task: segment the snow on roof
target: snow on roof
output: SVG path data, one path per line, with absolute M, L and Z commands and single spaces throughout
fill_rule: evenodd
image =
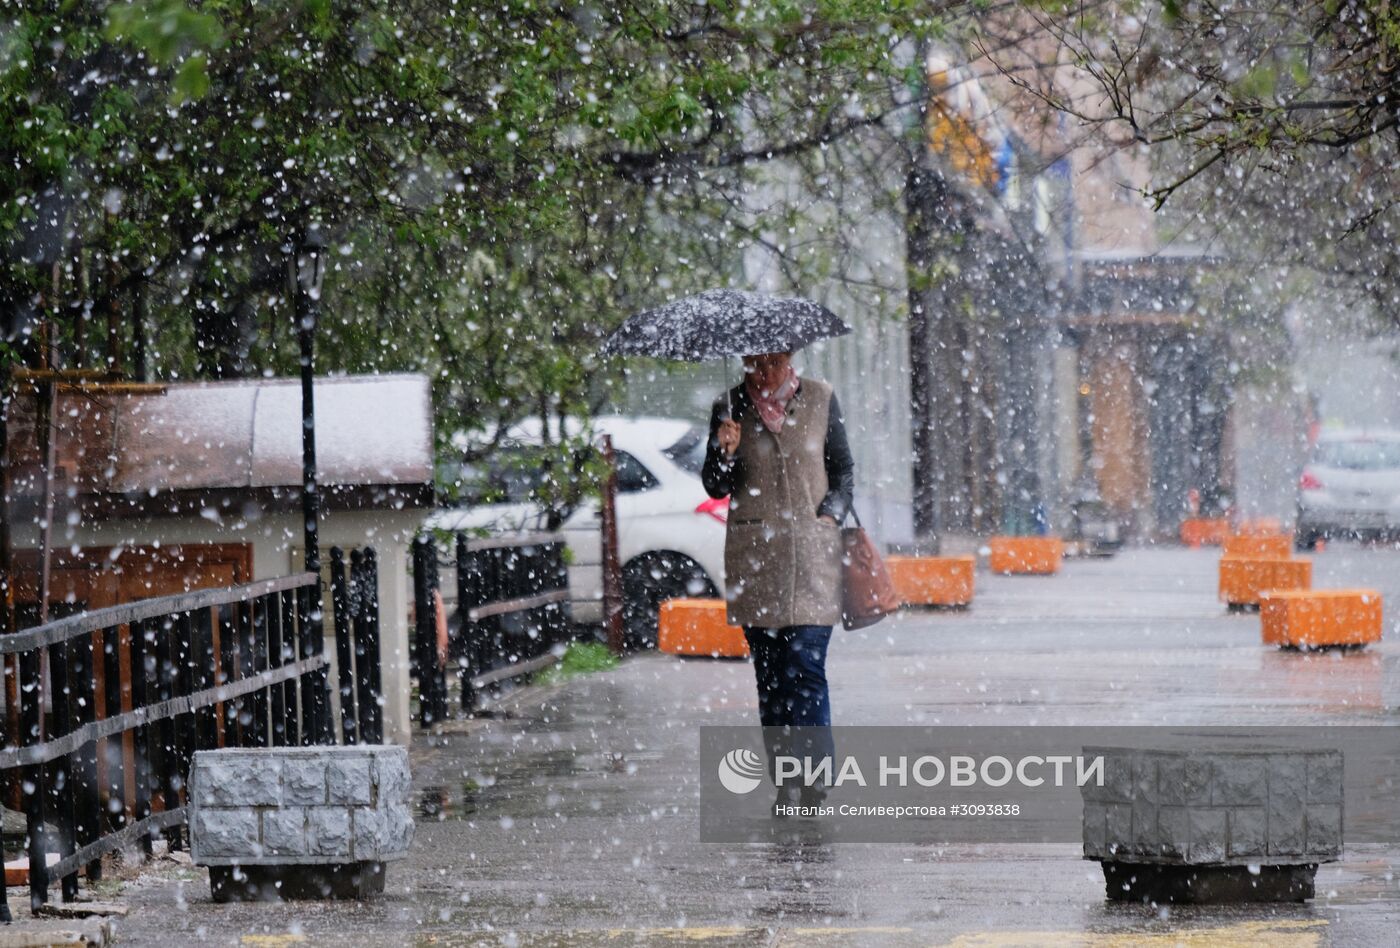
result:
M 258 487 L 300 485 L 302 478 L 302 433 L 300 381 L 276 379 L 171 386 L 163 398 L 133 398 L 118 416 L 117 444 L 156 441 L 168 450 L 138 452 L 138 457 L 120 465 L 110 488 L 122 492 L 147 489 L 154 484 L 177 489 L 238 486 Z M 314 383 L 316 449 L 319 482 L 327 485 L 420 484 L 432 481 L 431 399 L 428 380 L 420 374 L 321 378 Z
M 58 403 L 57 442 L 61 468 L 69 457 L 73 479 L 84 493 L 152 494 L 167 491 L 297 486 L 302 480 L 301 384 L 295 379 L 254 379 L 234 381 L 168 384 L 164 394 L 64 395 Z M 431 396 L 427 377 L 414 374 L 318 378 L 314 383 L 316 444 L 319 482 L 327 487 L 377 485 L 428 485 L 433 475 Z

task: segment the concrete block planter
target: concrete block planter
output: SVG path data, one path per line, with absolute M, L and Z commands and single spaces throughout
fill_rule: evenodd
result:
M 1251 749 L 1210 752 L 1087 747 L 1084 752 L 1105 757 L 1104 785 L 1080 788 L 1084 804 L 1083 835 L 1084 858 L 1102 863 L 1108 899 L 1157 902 L 1301 901 L 1312 897 L 1317 864 L 1338 860 L 1342 850 L 1342 754 L 1335 750 Z
M 1382 596 L 1378 591 L 1369 589 L 1344 590 L 1272 591 L 1261 594 L 1260 601 L 1262 638 L 1264 643 L 1295 648 L 1355 647 L 1382 640 Z
M 1288 557 L 1280 558 L 1225 555 L 1219 562 L 1219 599 L 1234 608 L 1258 607 L 1261 595 L 1269 590 L 1306 590 L 1311 588 L 1312 562 L 1306 559 Z
M 696 599 L 684 598 L 665 601 L 660 608 L 658 632 L 658 650 L 669 654 L 723 658 L 744 658 L 750 653 L 742 629 L 727 624 L 725 601 L 717 599 Z
M 1042 536 L 1001 536 L 990 538 L 990 567 L 993 572 L 1001 574 L 1040 575 L 1050 575 L 1059 572 L 1064 553 L 1064 542 L 1058 538 Z
M 966 607 L 973 601 L 975 579 L 975 556 L 932 557 L 891 555 L 885 558 L 885 562 L 900 598 L 908 606 Z
M 1223 545 L 1223 555 L 1227 557 L 1257 557 L 1277 559 L 1288 559 L 1292 552 L 1292 539 L 1287 536 L 1265 535 L 1235 535 L 1225 538 Z
M 263 900 L 290 898 L 363 898 L 383 890 L 385 863 L 406 856 L 413 834 L 407 749 L 399 746 L 368 746 L 230 749 L 196 752 L 190 773 L 189 818 L 193 863 L 209 868 L 214 901 Z

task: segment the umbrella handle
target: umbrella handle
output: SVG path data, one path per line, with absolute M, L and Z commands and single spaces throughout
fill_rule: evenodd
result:
M 728 385 L 730 357 L 725 355 L 724 362 L 725 390 L 727 406 L 727 420 L 733 420 L 733 403 L 732 386 Z

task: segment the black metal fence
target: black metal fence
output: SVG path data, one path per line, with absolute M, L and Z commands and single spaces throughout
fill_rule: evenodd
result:
M 305 573 L 228 588 L 198 591 L 94 610 L 0 638 L 5 674 L 6 739 L 0 750 L 0 783 L 8 803 L 20 802 L 25 814 L 32 908 L 47 901 L 51 878 L 60 880 L 64 902 L 76 897 L 80 871 L 91 881 L 100 878 L 104 854 L 138 845 L 149 854 L 154 838 L 164 834 L 172 847 L 181 847 L 186 815 L 184 789 L 194 751 L 224 746 L 285 746 L 336 743 L 323 643 L 319 576 Z M 350 651 L 356 661 L 340 663 L 344 740 L 381 741 L 376 580 L 373 552 L 363 554 L 347 580 L 339 552 L 333 550 L 332 581 L 337 652 Z M 353 702 L 344 702 L 346 665 L 352 665 Z M 0 886 L 0 914 L 9 919 L 9 905 Z
M 439 549 L 432 536 L 417 537 L 414 548 L 415 636 L 413 663 L 419 686 L 419 722 L 425 726 L 449 717 L 449 678 L 458 681 L 461 709 L 469 715 L 475 708 L 480 691 L 543 668 L 557 660 L 560 648 L 572 636 L 565 543 L 559 534 L 531 534 L 484 539 L 455 534 L 453 545 L 457 600 L 453 616 L 442 616 L 439 583 Z
M 338 547 L 331 547 L 331 590 L 336 644 L 340 715 L 344 743 L 378 744 L 383 742 L 383 722 L 380 647 L 377 556 L 373 549 L 355 550 L 350 553 L 348 576 L 343 551 Z

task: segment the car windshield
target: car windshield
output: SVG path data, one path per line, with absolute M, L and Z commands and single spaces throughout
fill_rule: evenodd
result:
M 702 470 L 706 451 L 707 431 L 696 425 L 690 429 L 672 445 L 664 450 L 663 454 L 681 469 L 698 477 Z
M 1400 469 L 1400 442 L 1385 440 L 1349 440 L 1345 441 L 1324 441 L 1317 446 L 1316 462 L 1321 465 L 1349 470 L 1370 471 Z

